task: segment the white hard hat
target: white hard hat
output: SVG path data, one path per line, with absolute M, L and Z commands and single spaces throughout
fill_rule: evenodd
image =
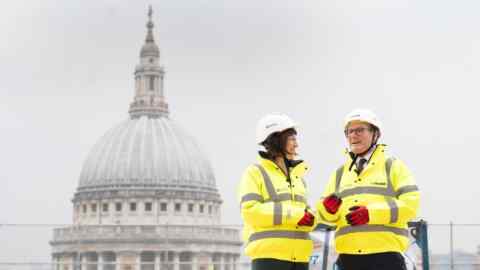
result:
M 259 120 L 257 124 L 256 135 L 256 142 L 261 145 L 270 135 L 277 132 L 281 132 L 290 128 L 295 128 L 296 124 L 291 118 L 286 115 L 282 114 L 268 114 L 263 117 Z
M 366 109 L 356 109 L 347 114 L 347 115 L 344 120 L 344 127 L 345 129 L 348 125 L 348 124 L 354 121 L 359 121 L 368 123 L 376 127 L 381 131 L 382 129 L 382 125 L 375 113 L 370 110 Z

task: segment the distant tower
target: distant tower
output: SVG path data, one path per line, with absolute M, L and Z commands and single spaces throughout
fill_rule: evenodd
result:
M 152 21 L 152 9 L 150 6 L 148 14 L 149 18 L 147 25 L 147 35 L 140 54 L 140 61 L 135 70 L 135 95 L 134 102 L 131 103 L 129 112 L 132 118 L 137 118 L 143 115 L 146 115 L 150 117 L 168 117 L 168 106 L 165 100 L 164 94 L 163 83 L 165 73 L 163 69 L 159 64 L 160 58 L 160 51 L 154 40 L 153 33 L 153 29 L 154 25 Z
M 74 208 L 72 226 L 55 229 L 51 243 L 53 261 L 59 270 L 196 270 L 206 270 L 210 264 L 217 270 L 233 270 L 240 255 L 241 240 L 238 230 L 220 226 L 220 208 L 222 201 L 217 189 L 214 175 L 210 163 L 193 138 L 170 119 L 163 86 L 164 71 L 160 64 L 160 51 L 154 40 L 153 33 L 152 11 L 151 6 L 148 13 L 147 36 L 140 54 L 140 62 L 135 69 L 135 94 L 129 110 L 130 117 L 107 132 L 95 145 L 84 163 L 77 190 L 72 200 Z

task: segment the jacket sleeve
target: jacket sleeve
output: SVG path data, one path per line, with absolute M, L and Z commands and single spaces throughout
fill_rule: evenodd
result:
M 419 207 L 420 194 L 414 178 L 410 171 L 402 161 L 397 159 L 393 163 L 391 171 L 391 180 L 394 192 L 395 192 L 395 198 L 389 198 L 383 203 L 377 203 L 366 206 L 368 207 L 370 219 L 370 224 L 381 224 L 404 223 L 415 218 Z
M 305 206 L 306 211 L 310 212 L 314 217 L 314 222 L 312 226 L 307 227 L 309 232 L 315 231 L 314 230 L 319 223 L 322 223 L 318 214 L 318 211 L 316 211 L 309 205 L 307 200 L 306 200 L 305 204 L 306 208 Z M 303 185 L 305 189 L 305 199 L 308 198 L 309 193 L 308 190 L 306 182 L 303 179 Z
M 253 227 L 272 227 L 275 225 L 296 225 L 299 220 L 303 217 L 305 209 L 288 204 L 275 203 L 271 201 L 265 201 L 269 198 L 263 196 L 264 184 L 263 178 L 259 170 L 255 166 L 250 166 L 245 172 L 241 180 L 238 190 L 238 198 L 240 205 L 242 219 L 247 224 Z
M 319 218 L 319 223 L 321 223 L 329 225 L 335 225 L 338 220 L 339 220 L 340 214 L 340 210 L 333 214 L 328 213 L 323 204 L 323 200 L 330 195 L 335 192 L 336 178 L 336 171 L 334 171 L 331 175 L 328 182 L 326 187 L 323 192 L 321 197 L 317 203 L 316 204 L 317 211 Z

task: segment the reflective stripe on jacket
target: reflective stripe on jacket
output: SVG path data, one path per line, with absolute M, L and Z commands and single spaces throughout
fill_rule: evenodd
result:
M 244 222 L 243 237 L 246 245 L 245 250 L 246 254 L 253 259 L 262 258 L 270 258 L 289 261 L 308 262 L 314 245 L 310 239 L 309 233 L 314 227 L 296 225 L 302 217 L 307 206 L 306 197 L 306 187 L 303 177 L 308 168 L 304 162 L 299 162 L 290 168 L 290 174 L 291 184 L 287 181 L 287 177 L 273 161 L 258 156 L 259 164 L 249 166 L 244 173 L 238 189 L 238 197 L 240 204 L 242 218 Z
M 420 195 L 413 176 L 404 163 L 400 160 L 386 157 L 385 152 L 385 145 L 378 145 L 375 150 L 368 164 L 358 176 L 354 169 L 348 170 L 353 160 L 349 157 L 345 164 L 335 171 L 330 178 L 322 198 L 334 193 L 341 197 L 343 202 L 339 210 L 333 215 L 328 213 L 323 205 L 323 198 L 317 204 L 318 214 L 324 223 L 338 226 L 335 233 L 335 245 L 337 253 L 350 254 L 367 254 L 385 252 L 404 252 L 408 245 L 408 230 L 407 222 L 416 217 L 419 204 Z M 369 213 L 369 220 L 368 224 L 356 226 L 350 226 L 345 218 L 351 206 L 366 206 Z

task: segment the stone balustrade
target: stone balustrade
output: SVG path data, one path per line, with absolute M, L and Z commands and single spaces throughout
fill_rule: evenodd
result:
M 147 239 L 157 241 L 173 241 L 177 240 L 200 241 L 213 241 L 217 243 L 221 242 L 235 244 L 241 244 L 239 229 L 216 226 L 180 225 L 83 225 L 81 226 L 73 226 L 65 228 L 55 228 L 52 243 L 61 243 L 76 242 L 109 240 L 113 239 L 118 240 L 137 240 L 141 241 Z

